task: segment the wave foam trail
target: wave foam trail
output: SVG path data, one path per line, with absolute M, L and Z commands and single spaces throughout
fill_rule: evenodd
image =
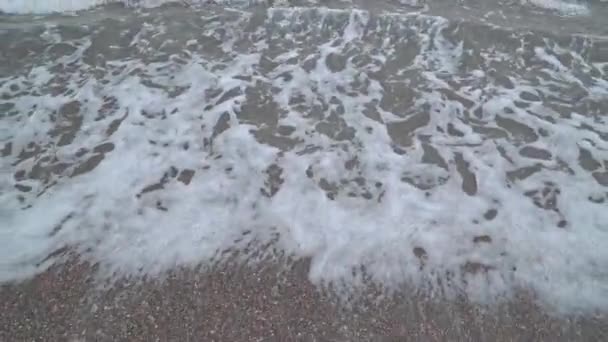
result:
M 221 4 L 231 6 L 244 6 L 257 4 L 286 7 L 293 6 L 289 1 L 271 0 L 25 0 L 0 0 L 0 12 L 15 14 L 41 14 L 71 12 L 84 10 L 112 3 L 119 3 L 129 7 L 137 7 L 150 8 L 172 3 L 188 5 Z M 590 14 L 588 6 L 585 2 L 579 1 L 557 0 L 519 0 L 522 5 L 553 11 L 564 16 L 585 16 Z M 437 5 L 442 6 L 446 3 L 430 0 L 398 0 L 396 3 L 409 8 L 428 9 Z M 318 0 L 304 0 L 300 3 L 312 6 L 319 6 Z M 391 3 L 391 0 L 379 0 L 378 3 Z M 497 3 L 497 9 L 504 5 Z M 458 6 L 457 1 L 453 5 Z
M 157 7 L 166 4 L 175 3 L 188 5 L 213 3 L 240 4 L 249 4 L 259 2 L 263 2 L 266 0 L 170 0 L 0 0 L 0 12 L 15 14 L 42 14 L 68 12 L 74 12 L 93 8 L 99 6 L 114 3 L 119 3 L 129 7 L 137 7 L 148 8 Z
M 585 15 L 590 15 L 589 9 L 584 2 L 576 1 L 550 0 L 522 0 L 522 3 L 531 5 L 539 8 L 557 11 L 558 12 L 564 15 L 572 16 Z
M 223 262 L 228 251 L 240 251 L 244 261 L 254 262 L 264 255 L 311 258 L 310 280 L 318 284 L 330 282 L 356 287 L 372 281 L 394 290 L 407 283 L 448 296 L 466 295 L 476 301 L 489 302 L 513 296 L 520 289 L 530 290 L 542 302 L 564 310 L 608 309 L 608 127 L 608 65 L 602 53 L 606 43 L 583 37 L 561 37 L 512 31 L 418 14 L 399 15 L 317 8 L 274 8 L 252 12 L 212 9 L 185 11 L 177 21 L 172 17 L 135 15 L 92 25 L 42 25 L 23 33 L 11 28 L 0 32 L 0 63 L 12 74 L 0 76 L 0 276 L 0 282 L 29 277 L 62 260 L 57 252 L 68 247 L 98 265 L 102 276 L 156 275 L 176 267 Z
M 77 11 L 91 8 L 109 3 L 112 0 L 28 0 L 24 1 L 20 0 L 0 0 L 0 12 L 16 14 L 32 14 L 45 13 L 62 12 Z

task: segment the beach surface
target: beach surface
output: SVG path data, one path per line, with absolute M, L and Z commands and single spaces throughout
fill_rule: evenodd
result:
M 608 297 L 608 116 L 608 3 L 600 1 L 540 0 L 504 1 L 312 1 L 145 1 L 0 1 L 0 329 L 0 341 L 307 340 L 592 341 L 606 340 Z

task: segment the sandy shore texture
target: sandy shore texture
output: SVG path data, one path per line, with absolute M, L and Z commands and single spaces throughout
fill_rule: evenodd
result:
M 455 301 L 438 300 L 412 291 L 405 291 L 388 297 L 380 295 L 381 291 L 370 287 L 349 304 L 340 303 L 327 291 L 321 291 L 307 280 L 309 261 L 285 262 L 267 261 L 251 267 L 230 263 L 211 269 L 186 269 L 176 270 L 163 279 L 124 280 L 101 290 L 95 278 L 95 269 L 85 262 L 71 261 L 24 282 L 2 286 L 0 292 L 0 341 L 505 341 L 608 341 L 608 318 L 603 315 L 555 318 L 544 312 L 524 295 L 509 303 L 488 308 L 469 303 L 465 300 Z

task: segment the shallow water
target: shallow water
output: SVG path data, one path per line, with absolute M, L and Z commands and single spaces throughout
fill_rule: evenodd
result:
M 310 277 L 315 283 L 341 282 L 347 290 L 372 280 L 390 289 L 409 283 L 448 297 L 464 293 L 474 300 L 486 302 L 508 297 L 521 287 L 537 294 L 540 301 L 563 311 L 608 309 L 608 185 L 608 44 L 607 5 L 600 2 L 580 5 L 589 10 L 576 12 L 538 7 L 539 1 L 501 3 L 436 1 L 409 7 L 396 2 L 273 2 L 274 6 L 240 2 L 147 8 L 110 5 L 72 14 L 0 16 L 0 282 L 33 276 L 60 259 L 66 246 L 99 263 L 103 276 L 158 274 L 178 265 L 221 262 L 227 249 L 241 251 L 245 261 L 269 254 L 312 258 Z

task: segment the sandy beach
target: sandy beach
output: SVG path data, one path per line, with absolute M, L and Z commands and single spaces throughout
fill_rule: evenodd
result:
M 71 262 L 64 266 L 56 267 L 24 283 L 2 286 L 0 293 L 0 341 L 591 341 L 602 341 L 608 338 L 608 319 L 605 315 L 567 316 L 555 317 L 544 312 L 524 294 L 508 303 L 490 307 L 475 305 L 465 300 L 444 300 L 405 290 L 388 297 L 379 296 L 381 292 L 370 287 L 360 292 L 356 299 L 348 303 L 338 301 L 337 297 L 319 289 L 307 280 L 309 261 L 302 260 L 289 265 L 269 261 L 256 266 L 225 265 L 211 270 L 185 269 L 172 272 L 165 278 L 131 282 L 125 280 L 102 290 L 95 283 L 91 267 L 85 263 Z

